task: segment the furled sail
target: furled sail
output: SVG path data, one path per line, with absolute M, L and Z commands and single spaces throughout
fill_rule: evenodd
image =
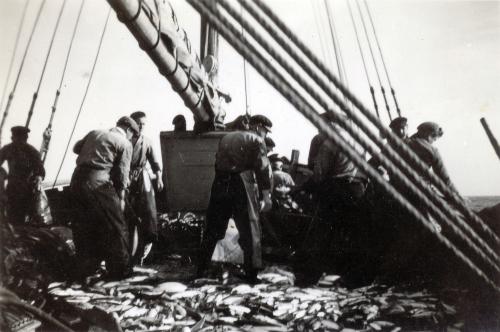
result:
M 168 0 L 107 0 L 116 13 L 120 21 L 124 23 L 134 36 L 142 49 L 146 52 L 156 65 L 162 75 L 166 77 L 171 84 L 173 89 L 179 94 L 188 108 L 193 112 L 195 121 L 195 130 L 202 131 L 217 129 L 223 126 L 224 114 L 221 107 L 220 97 L 226 98 L 226 95 L 221 93 L 209 78 L 210 74 L 205 68 L 213 68 L 213 66 L 204 66 L 198 55 L 194 50 L 186 33 L 179 25 L 174 11 Z M 207 62 L 213 63 L 213 59 Z

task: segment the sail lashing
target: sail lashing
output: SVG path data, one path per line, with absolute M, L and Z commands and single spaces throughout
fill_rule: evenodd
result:
M 120 21 L 124 23 L 138 41 L 140 47 L 144 50 L 157 66 L 161 75 L 167 78 L 173 89 L 181 96 L 186 106 L 194 113 L 195 127 L 199 132 L 223 127 L 223 114 L 220 114 L 220 98 L 225 96 L 220 94 L 216 86 L 210 80 L 198 56 L 193 50 L 184 30 L 180 28 L 174 11 L 167 1 L 147 0 L 107 0 L 117 14 Z
M 340 136 L 325 122 L 308 102 L 303 93 L 292 87 L 278 70 L 271 65 L 265 56 L 243 37 L 219 9 L 208 6 L 206 1 L 188 0 L 191 5 L 214 24 L 224 38 L 253 65 L 255 69 L 292 103 L 301 113 L 323 132 L 367 174 L 388 193 L 409 213 L 417 220 L 457 257 L 479 278 L 498 293 L 500 289 L 496 283 L 499 267 L 499 259 L 491 244 L 485 240 L 492 240 L 498 245 L 498 238 L 487 229 L 486 225 L 482 224 L 482 238 L 465 222 L 452 213 L 446 202 L 431 193 L 417 171 L 429 177 L 440 186 L 444 193 L 456 199 L 455 194 L 438 178 L 429 172 L 415 154 L 410 151 L 399 138 L 393 134 L 356 98 L 339 81 L 279 19 L 261 0 L 251 1 L 239 0 L 245 7 L 272 37 L 301 68 L 305 68 L 304 72 L 326 92 L 329 97 L 365 131 L 371 142 L 358 134 L 347 120 L 334 114 L 342 127 L 370 152 L 374 154 L 373 144 L 380 146 L 384 152 L 383 165 L 395 175 L 397 180 L 401 181 L 405 188 L 417 196 L 420 202 L 431 211 L 432 215 L 449 228 L 454 236 L 452 242 L 449 237 L 437 230 L 432 222 L 410 203 L 401 192 L 390 185 Z M 243 20 L 244 27 L 251 37 L 287 71 L 312 98 L 316 98 L 328 111 L 328 102 L 310 86 L 311 82 L 306 80 L 249 24 Z M 397 148 L 398 154 L 360 121 L 359 114 L 350 111 L 341 98 L 330 88 L 327 80 L 321 74 L 326 75 L 363 115 L 367 117 Z M 226 0 L 222 0 L 217 3 L 237 21 L 242 19 Z M 275 30 L 276 25 L 301 51 L 300 56 Z M 317 67 L 312 69 L 304 59 L 302 53 Z M 454 202 L 460 210 L 468 210 L 462 202 Z M 399 154 L 410 160 L 415 166 L 410 166 Z M 445 207 L 444 214 L 438 206 Z M 456 244 L 458 236 L 461 249 Z

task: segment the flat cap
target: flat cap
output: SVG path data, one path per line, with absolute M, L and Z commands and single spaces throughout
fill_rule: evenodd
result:
M 271 137 L 267 136 L 266 135 L 265 141 L 266 147 L 269 147 L 274 148 L 276 145 L 274 141 Z
M 22 126 L 13 126 L 11 129 L 11 131 L 12 135 L 16 136 L 23 135 L 27 135 L 30 131 L 30 129 L 26 127 Z
M 185 123 L 186 121 L 185 117 L 181 114 L 176 115 L 173 119 L 172 122 L 172 124 L 176 125 L 174 124 L 178 123 L 183 122 Z
M 425 134 L 431 134 L 435 136 L 440 137 L 444 134 L 442 129 L 437 123 L 433 122 L 422 122 L 417 128 L 418 133 Z
M 130 116 L 132 119 L 136 120 L 140 119 L 147 116 L 146 115 L 143 111 L 135 111 L 137 112 L 133 112 Z
M 402 128 L 402 127 L 406 126 L 408 122 L 407 118 L 403 117 L 398 117 L 394 119 L 393 119 L 390 124 L 389 127 L 392 129 Z
M 119 126 L 124 126 L 132 129 L 135 133 L 135 134 L 139 134 L 140 130 L 135 120 L 128 116 L 123 116 L 117 121 L 116 125 Z
M 271 163 L 276 162 L 283 162 L 283 159 L 276 153 L 274 154 L 272 154 L 268 156 L 268 158 Z
M 263 115 L 255 115 L 251 117 L 249 122 L 250 126 L 259 125 L 263 126 L 268 132 L 271 132 L 272 123 L 270 119 Z

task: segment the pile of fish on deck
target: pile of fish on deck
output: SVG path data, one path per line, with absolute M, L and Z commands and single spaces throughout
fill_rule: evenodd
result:
M 189 287 L 181 283 L 161 280 L 156 270 L 136 267 L 134 276 L 125 280 L 108 282 L 101 281 L 89 286 L 54 283 L 49 286 L 48 292 L 54 299 L 70 303 L 82 310 L 92 310 L 97 308 L 111 315 L 124 331 L 332 331 L 374 331 L 435 330 L 460 331 L 465 324 L 459 320 L 456 308 L 443 302 L 427 291 L 412 292 L 380 285 L 373 285 L 351 290 L 338 286 L 339 276 L 323 276 L 317 285 L 305 288 L 294 286 L 295 276 L 291 273 L 273 265 L 259 274 L 260 283 L 253 285 L 232 282 L 230 278 L 220 280 L 198 279 L 192 282 Z

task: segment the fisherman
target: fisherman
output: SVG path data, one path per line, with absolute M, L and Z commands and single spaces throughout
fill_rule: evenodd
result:
M 42 181 L 45 175 L 45 170 L 38 150 L 31 145 L 27 143 L 28 138 L 29 128 L 21 126 L 15 126 L 11 128 L 12 137 L 12 142 L 0 149 L 0 167 L 7 160 L 9 171 L 7 178 L 8 182 L 6 190 L 7 202 L 7 220 L 14 225 L 21 225 L 25 223 L 26 217 L 30 215 L 34 207 L 35 193 L 42 191 Z
M 233 218 L 239 233 L 239 243 L 244 253 L 244 268 L 246 277 L 250 282 L 255 281 L 257 269 L 262 268 L 261 247 L 261 229 L 259 221 L 259 213 L 269 211 L 272 206 L 270 189 L 271 191 L 272 174 L 264 141 L 272 126 L 271 120 L 262 115 L 251 116 L 249 123 L 250 131 L 238 131 L 229 133 L 221 139 L 216 157 L 215 168 L 215 178 L 212 185 L 210 201 L 207 212 L 207 228 L 201 246 L 197 276 L 203 276 L 212 256 L 217 241 L 224 238 L 229 219 Z M 263 199 L 259 207 L 259 191 L 261 191 Z
M 272 153 L 276 145 L 274 141 L 270 136 L 266 136 L 265 141 L 265 143 L 268 154 Z
M 0 222 L 4 222 L 3 221 L 6 216 L 7 196 L 7 194 L 6 196 L 5 185 L 7 180 L 8 174 L 3 167 L 0 167 Z
M 324 141 L 325 141 L 326 137 L 323 133 L 319 132 L 319 133 L 315 135 L 311 141 L 310 146 L 308 158 L 308 166 L 312 171 L 314 168 L 314 162 L 319 151 L 319 149 Z M 321 114 L 322 119 L 327 122 L 331 124 L 332 118 L 332 117 L 329 112 L 325 112 Z
M 408 122 L 407 118 L 403 117 L 398 117 L 393 119 L 389 125 L 390 128 L 393 133 L 404 142 L 408 143 L 409 138 L 408 137 Z M 382 176 L 387 180 L 394 182 L 393 178 L 383 166 L 380 159 L 383 156 L 380 154 L 374 156 L 368 161 L 370 165 L 377 169 Z
M 158 158 L 153 149 L 152 143 L 143 133 L 146 123 L 146 114 L 140 110 L 129 115 L 137 124 L 139 128 L 139 135 L 132 138 L 133 151 L 130 172 L 130 182 L 129 193 L 130 203 L 136 215 L 141 221 L 139 228 L 139 249 L 136 256 L 145 259 L 151 250 L 152 244 L 157 238 L 157 212 L 154 192 L 150 176 L 146 166 L 148 162 L 154 175 L 157 191 L 160 193 L 163 189 L 162 174 Z
M 294 181 L 290 174 L 284 171 L 283 170 L 283 160 L 277 154 L 269 155 L 269 160 L 270 160 L 273 173 L 273 197 L 284 197 L 288 195 L 288 194 L 295 185 Z
M 180 114 L 177 114 L 173 119 L 172 123 L 174 126 L 174 132 L 177 133 L 181 133 L 186 132 L 186 120 L 184 116 Z
M 132 137 L 139 134 L 139 129 L 135 121 L 129 117 L 124 116 L 119 119 L 115 128 L 108 130 L 94 130 L 90 132 L 81 140 L 76 143 L 73 150 L 78 156 L 76 162 L 77 166 L 71 180 L 70 188 L 75 205 L 75 219 L 72 224 L 73 235 L 76 248 L 76 262 L 75 277 L 81 279 L 95 272 L 102 260 L 106 261 L 107 278 L 118 279 L 125 277 L 130 273 L 129 228 L 124 216 L 125 206 L 125 193 L 129 183 L 129 173 L 133 148 L 131 142 Z
M 358 259 L 357 264 L 363 264 L 359 243 L 366 238 L 364 221 L 366 217 L 364 207 L 364 198 L 366 187 L 365 179 L 359 176 L 357 168 L 348 156 L 344 154 L 336 144 L 329 140 L 324 140 L 319 149 L 314 161 L 313 180 L 316 184 L 318 205 L 315 219 L 311 224 L 304 242 L 304 250 L 309 262 L 313 262 L 312 266 L 308 266 L 311 280 L 318 278 L 321 273 L 333 266 L 337 272 L 348 272 L 353 259 Z M 341 135 L 346 137 L 347 133 L 337 123 L 332 121 L 333 129 Z
M 432 169 L 435 174 L 453 191 L 458 194 L 458 191 L 452 182 L 445 167 L 439 152 L 432 144 L 443 135 L 443 130 L 437 123 L 431 122 L 424 122 L 417 127 L 417 133 L 411 136 L 408 142 L 409 146 L 428 167 Z

